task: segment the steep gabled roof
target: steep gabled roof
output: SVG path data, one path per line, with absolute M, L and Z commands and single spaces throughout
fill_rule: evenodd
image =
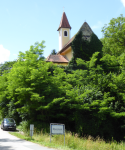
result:
M 85 32 L 83 31 L 87 30 L 91 35 L 93 33 L 92 29 L 90 27 L 87 22 L 84 22 L 82 26 L 81 27 L 78 32 L 81 31 Z
M 66 16 L 65 12 L 63 12 L 63 13 L 59 27 L 57 31 L 61 28 L 70 28 L 71 30 L 71 27 Z
M 69 61 L 61 55 L 49 55 L 47 58 L 46 62 L 50 62 L 61 63 L 68 63 Z

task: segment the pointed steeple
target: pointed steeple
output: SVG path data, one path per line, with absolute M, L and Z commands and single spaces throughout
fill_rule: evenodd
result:
M 71 27 L 69 23 L 66 15 L 64 11 L 63 13 L 59 27 L 57 31 L 59 31 L 60 28 L 70 28 L 71 30 Z

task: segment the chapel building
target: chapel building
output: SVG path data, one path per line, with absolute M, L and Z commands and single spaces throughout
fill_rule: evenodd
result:
M 59 50 L 56 55 L 49 55 L 47 58 L 46 62 L 51 62 L 55 63 L 59 65 L 62 65 L 67 66 L 69 62 L 73 56 L 73 51 L 71 45 L 74 39 L 75 39 L 75 34 L 71 39 L 71 27 L 69 23 L 66 15 L 64 11 L 63 13 L 59 27 L 57 31 L 59 32 Z M 83 24 L 77 33 L 81 31 L 82 31 L 82 37 L 86 40 L 90 40 L 90 37 L 93 32 L 89 25 L 88 26 L 87 22 L 84 22 Z

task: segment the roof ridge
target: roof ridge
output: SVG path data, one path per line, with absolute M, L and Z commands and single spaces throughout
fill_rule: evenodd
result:
M 87 22 L 85 21 L 80 28 L 78 32 L 86 25 L 88 26 L 90 31 L 93 33 L 93 31 Z
M 68 63 L 69 61 L 61 55 L 50 55 L 50 57 L 45 61 L 48 62 L 52 62 L 50 61 L 55 62 L 61 62 L 59 63 L 63 62 L 64 64 L 64 62 Z
M 57 31 L 61 28 L 70 28 L 71 30 L 71 27 L 69 23 L 66 15 L 64 11 L 60 22 L 60 23 L 59 27 Z

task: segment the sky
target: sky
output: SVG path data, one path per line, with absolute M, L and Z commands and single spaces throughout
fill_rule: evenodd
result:
M 54 48 L 58 53 L 59 49 L 59 34 L 57 30 L 59 26 L 63 12 L 64 10 L 67 16 L 70 26 L 72 27 L 71 32 L 71 37 L 75 35 L 85 21 L 87 22 L 93 31 L 98 37 L 99 39 L 103 37 L 103 35 L 101 31 L 105 24 L 108 24 L 112 18 L 118 18 L 122 13 L 125 18 L 125 0 L 0 0 L 0 63 L 4 63 L 6 61 L 12 61 L 18 58 L 19 51 L 24 52 L 30 49 L 30 46 L 36 42 L 40 42 L 45 41 L 45 46 L 43 56 L 48 58 L 48 56 Z

